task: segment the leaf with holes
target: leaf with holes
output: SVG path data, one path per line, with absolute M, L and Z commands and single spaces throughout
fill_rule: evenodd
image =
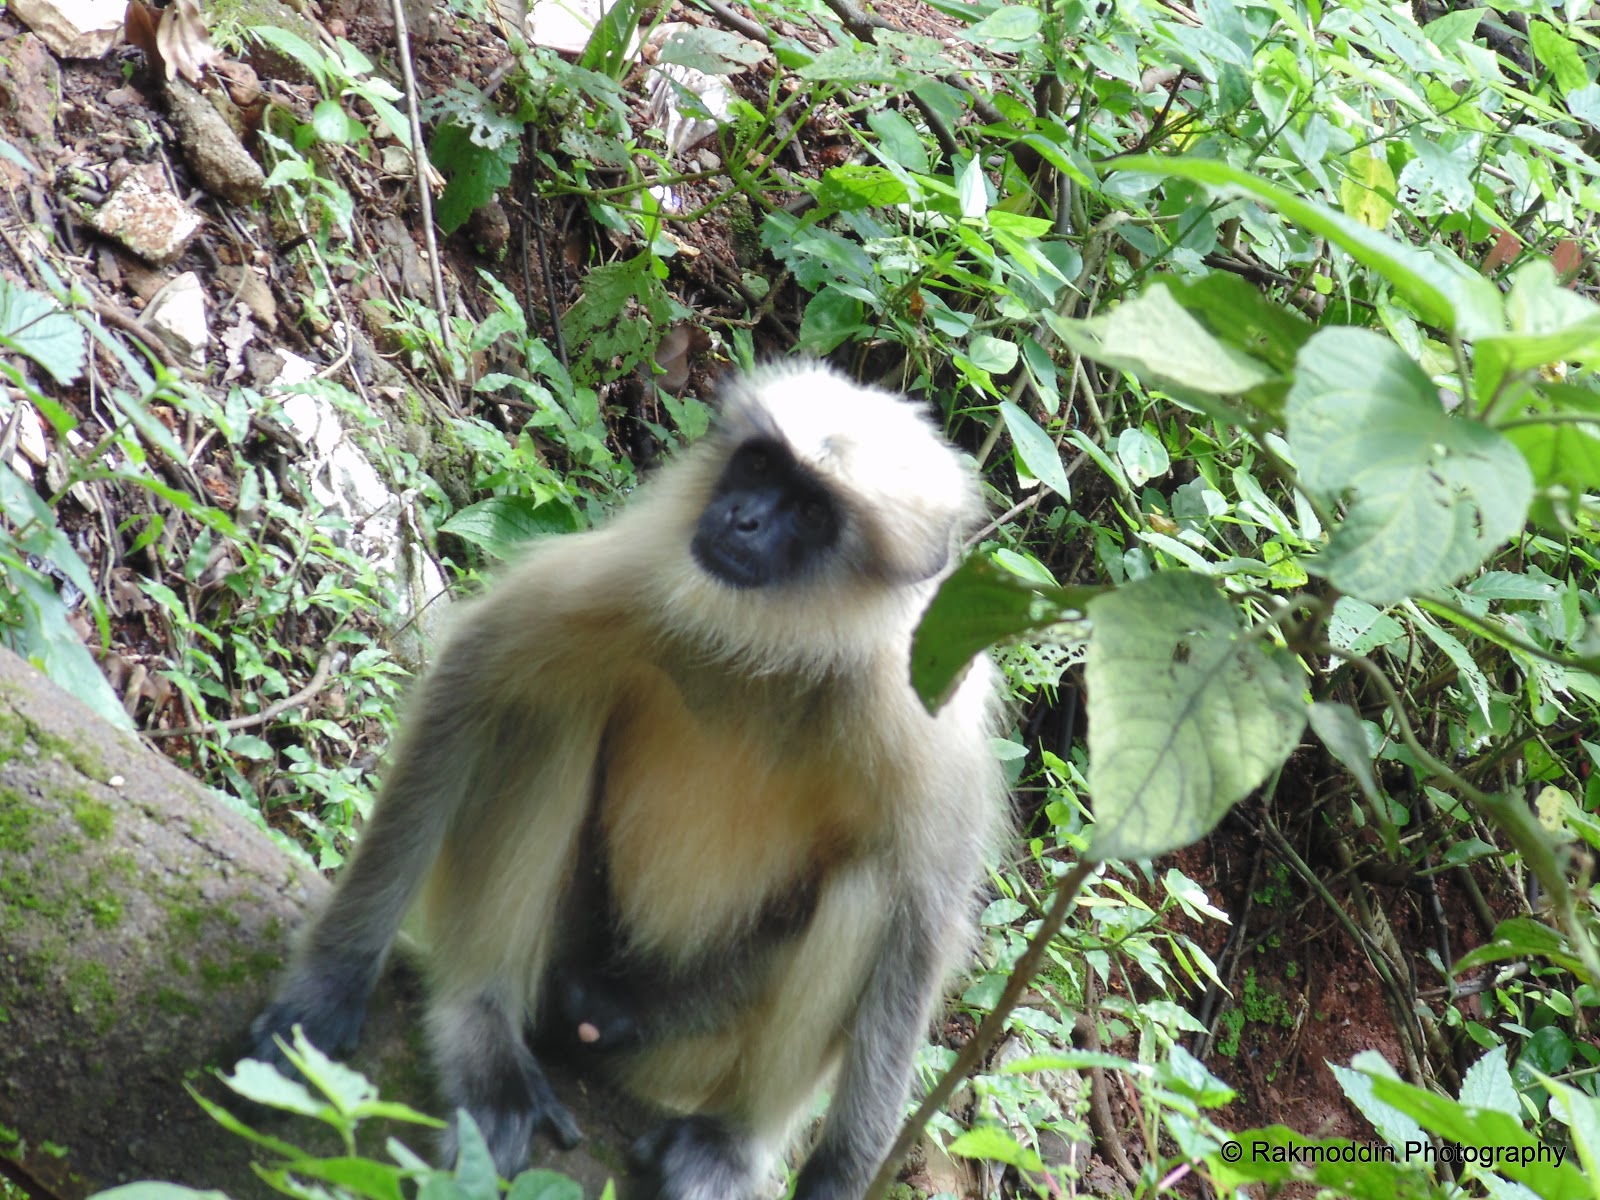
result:
M 1520 452 L 1494 429 L 1444 411 L 1432 381 L 1398 346 L 1379 334 L 1349 327 L 1319 331 L 1301 351 L 1287 405 L 1288 440 L 1304 489 L 1330 506 L 1342 500 L 1347 504 L 1346 520 L 1334 530 L 1327 551 L 1307 565 L 1328 577 L 1342 591 L 1380 605 L 1453 583 L 1522 529 L 1532 497 L 1532 477 Z
M 1193 842 L 1210 831 L 1227 811 L 1278 768 L 1298 741 L 1308 714 L 1301 669 L 1292 657 L 1246 635 L 1233 608 L 1206 578 L 1186 572 L 1165 572 L 1098 597 L 1087 606 L 1092 626 L 1086 665 L 1089 712 L 1090 787 L 1096 819 L 1091 851 L 1096 858 L 1150 858 Z

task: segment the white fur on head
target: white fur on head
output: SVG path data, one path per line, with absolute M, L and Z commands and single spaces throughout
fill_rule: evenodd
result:
M 683 522 L 671 530 L 638 530 L 633 542 L 652 558 L 650 574 L 673 632 L 691 635 L 713 654 L 735 656 L 756 672 L 802 669 L 827 670 L 909 641 L 910 634 L 943 574 L 953 566 L 961 538 L 982 514 L 977 480 L 918 404 L 897 395 L 858 385 L 815 363 L 766 366 L 725 386 L 717 429 L 652 484 L 655 496 L 636 507 Z M 732 450 L 755 436 L 779 441 L 828 488 L 842 516 L 842 528 L 830 567 L 799 583 L 739 590 L 710 576 L 695 563 L 688 549 L 694 527 Z

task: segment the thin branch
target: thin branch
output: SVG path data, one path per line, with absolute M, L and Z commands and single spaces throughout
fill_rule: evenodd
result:
M 291 696 L 275 702 L 256 713 L 203 725 L 171 729 L 143 731 L 144 736 L 154 739 L 211 734 L 219 731 L 232 732 L 267 724 L 284 712 L 307 703 L 326 687 L 337 653 L 328 653 L 322 658 L 307 686 Z
M 395 28 L 396 49 L 401 66 L 410 131 L 418 207 L 428 253 L 436 307 L 438 313 L 441 344 L 447 356 L 453 354 L 446 296 L 431 203 L 430 179 L 433 173 L 423 143 L 415 75 L 410 51 L 408 30 L 402 0 L 391 0 L 390 6 Z
M 1043 965 L 1050 945 L 1060 930 L 1071 907 L 1087 881 L 1100 867 L 1098 860 L 1082 859 L 1062 878 L 1051 905 L 1029 945 L 1016 964 L 997 1003 L 903 1127 L 897 1139 L 866 1192 L 869 1200 L 883 1196 L 897 1173 L 900 1163 L 916 1142 L 928 1120 L 948 1103 L 949 1099 L 1000 1039 L 1010 1014 Z

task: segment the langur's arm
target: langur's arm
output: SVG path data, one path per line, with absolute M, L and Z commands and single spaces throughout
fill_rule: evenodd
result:
M 254 1058 L 282 1063 L 274 1038 L 288 1038 L 293 1025 L 301 1025 L 310 1041 L 326 1052 L 338 1053 L 353 1047 L 359 1035 L 369 998 L 400 926 L 436 856 L 448 826 L 466 800 L 488 731 L 474 708 L 458 699 L 476 693 L 472 680 L 464 678 L 474 656 L 455 646 L 424 684 L 409 713 L 374 814 L 329 903 L 303 937 L 271 1003 L 252 1025 Z
M 901 896 L 887 925 L 889 931 L 855 1014 L 841 1074 L 820 1140 L 800 1171 L 793 1200 L 859 1200 L 899 1131 L 917 1049 L 924 1037 L 929 1001 L 942 979 L 937 927 L 928 915 L 942 910 L 939 898 L 912 894 Z

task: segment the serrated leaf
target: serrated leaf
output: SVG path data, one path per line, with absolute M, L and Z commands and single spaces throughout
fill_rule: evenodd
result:
M 999 406 L 1000 414 L 1012 439 L 1018 455 L 1031 474 L 1066 500 L 1071 496 L 1070 484 L 1055 444 L 1028 414 L 1010 401 L 1003 401 Z
M 1390 1146 L 1398 1150 L 1409 1142 L 1420 1143 L 1427 1141 L 1423 1129 L 1413 1118 L 1378 1099 L 1374 1094 L 1373 1077 L 1397 1078 L 1394 1068 L 1375 1051 L 1364 1051 L 1356 1056 L 1352 1063 L 1353 1069 L 1331 1063 L 1327 1065 L 1346 1096 Z
M 1268 777 L 1298 742 L 1306 717 L 1302 671 L 1291 655 L 1270 649 L 1261 639 L 1246 636 L 1233 609 L 1208 580 L 1188 572 L 1164 572 L 1095 598 L 1088 607 L 1092 625 L 1086 668 L 1090 718 L 1090 787 L 1096 819 L 1090 851 L 1098 858 L 1149 858 L 1190 843 L 1208 833 L 1229 809 Z
M 1350 328 L 1323 329 L 1303 347 L 1287 404 L 1288 442 L 1305 491 L 1331 505 L 1347 502 L 1347 520 L 1333 531 L 1327 551 L 1310 563 L 1343 591 L 1380 605 L 1453 583 L 1524 527 L 1533 481 L 1521 454 L 1494 429 L 1444 412 L 1432 381 L 1399 347 L 1378 333 Z
M 1520 1121 L 1524 1112 L 1507 1064 L 1507 1051 L 1504 1045 L 1493 1047 L 1470 1067 L 1463 1078 L 1459 1099 L 1465 1105 L 1502 1112 Z
M 71 315 L 65 312 L 49 297 L 0 279 L 0 349 L 7 349 L 28 356 L 63 386 L 73 384 L 81 375 L 86 358 L 86 332 Z
M 512 169 L 518 151 L 515 142 L 496 148 L 482 146 L 471 138 L 469 131 L 454 123 L 444 123 L 436 129 L 429 151 L 430 158 L 447 176 L 448 182 L 438 201 L 437 219 L 446 233 L 452 232 L 464 225 L 476 209 L 488 203 L 510 182 Z
M 1208 395 L 1227 396 L 1239 395 L 1274 379 L 1273 373 L 1253 358 L 1213 336 L 1175 300 L 1164 285 L 1157 284 L 1103 316 L 1080 320 L 1062 318 L 1050 311 L 1043 313 L 1050 326 L 1070 347 L 1094 359 L 1129 372 L 1147 382 L 1173 384 Z

